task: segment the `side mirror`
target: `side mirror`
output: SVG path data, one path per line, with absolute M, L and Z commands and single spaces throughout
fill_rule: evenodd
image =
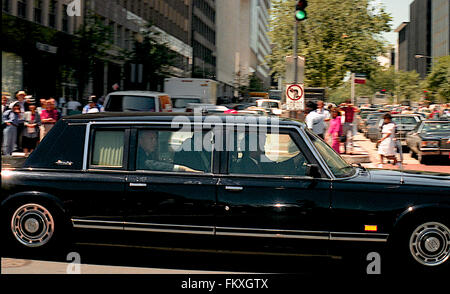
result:
M 319 167 L 317 164 L 308 164 L 306 167 L 306 175 L 315 178 L 321 178 L 321 175 Z

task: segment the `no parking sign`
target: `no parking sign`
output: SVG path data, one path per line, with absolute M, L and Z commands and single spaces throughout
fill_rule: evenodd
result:
M 286 88 L 286 97 L 287 109 L 290 110 L 304 110 L 304 85 L 293 84 L 291 85 L 287 85 Z

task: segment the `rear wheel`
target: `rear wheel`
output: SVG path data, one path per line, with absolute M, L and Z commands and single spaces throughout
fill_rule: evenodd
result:
M 20 249 L 27 249 L 30 251 L 36 251 L 45 250 L 51 247 L 54 248 L 56 244 L 60 244 L 63 239 L 63 235 L 67 232 L 68 227 L 63 221 L 62 213 L 51 204 L 43 202 L 32 201 L 30 202 L 21 202 L 11 206 L 7 215 L 7 224 L 8 238 L 14 247 Z

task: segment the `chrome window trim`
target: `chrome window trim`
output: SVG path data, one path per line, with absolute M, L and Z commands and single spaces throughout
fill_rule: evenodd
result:
M 144 223 L 117 221 L 85 220 L 72 218 L 72 223 L 74 228 L 89 229 L 115 230 L 145 232 L 158 233 L 192 234 L 197 235 L 226 236 L 244 237 L 267 238 L 301 239 L 310 240 L 346 241 L 357 242 L 387 242 L 389 234 L 379 233 L 334 232 L 322 231 L 293 230 L 271 229 L 245 228 L 187 225 Z
M 86 132 L 84 151 L 83 162 L 83 171 L 87 172 L 87 162 L 89 142 L 90 138 L 89 139 L 90 130 L 92 125 L 147 125 L 170 126 L 171 122 L 154 122 L 142 121 L 144 122 L 136 121 L 127 122 L 116 121 L 100 122 L 92 121 L 87 123 Z M 280 128 L 291 129 L 295 129 L 313 154 L 321 167 L 325 172 L 328 178 L 332 180 L 336 180 L 336 178 L 329 168 L 324 159 L 316 149 L 314 145 L 304 131 L 302 127 L 297 126 L 293 125 L 276 125 Z M 223 126 L 230 126 L 253 127 L 269 127 L 274 126 L 269 124 L 255 124 L 249 123 L 249 124 L 237 122 L 235 123 L 206 122 L 206 124 Z M 183 123 L 185 124 L 189 124 L 192 126 L 205 125 L 205 122 L 199 122 L 192 121 L 188 122 Z M 182 121 L 178 124 L 183 124 Z

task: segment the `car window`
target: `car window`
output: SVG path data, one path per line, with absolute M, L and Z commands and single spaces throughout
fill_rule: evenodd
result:
M 399 124 L 405 124 L 414 125 L 418 123 L 418 122 L 415 117 L 393 117 L 392 119 L 394 123 L 398 125 Z
M 201 101 L 200 99 L 192 98 L 181 98 L 173 97 L 172 100 L 175 109 L 176 108 L 185 108 L 187 107 L 189 103 L 201 103 Z
M 423 132 L 434 132 L 439 133 L 437 132 L 449 133 L 450 135 L 450 122 L 443 122 L 439 123 L 425 123 L 423 128 Z
M 350 165 L 332 148 L 325 142 L 316 135 L 312 133 L 309 129 L 305 129 L 314 145 L 323 158 L 333 174 L 337 177 L 344 177 L 351 176 L 355 173 L 355 169 Z
M 233 144 L 229 150 L 229 161 L 228 168 L 230 174 L 246 174 L 253 175 L 257 174 L 264 175 L 287 176 L 306 176 L 306 159 L 292 138 L 289 134 L 282 134 L 274 133 L 260 134 L 245 132 L 234 132 L 233 137 Z
M 155 98 L 153 97 L 142 96 L 120 95 L 111 95 L 107 106 L 105 110 L 110 111 L 120 112 L 122 111 L 126 112 L 141 111 L 154 112 L 156 111 Z
M 94 140 L 91 161 L 91 166 L 96 167 L 118 168 L 123 167 L 123 154 L 124 150 L 125 130 L 96 130 L 94 136 Z
M 275 108 L 279 108 L 279 104 L 276 102 L 262 102 L 261 105 L 261 107 L 266 108 L 270 108 L 268 109 Z
M 211 173 L 212 151 L 211 153 L 212 146 L 207 144 L 211 141 L 212 132 L 173 131 L 165 130 L 142 129 L 138 131 L 136 161 L 136 170 L 171 172 L 200 172 Z

